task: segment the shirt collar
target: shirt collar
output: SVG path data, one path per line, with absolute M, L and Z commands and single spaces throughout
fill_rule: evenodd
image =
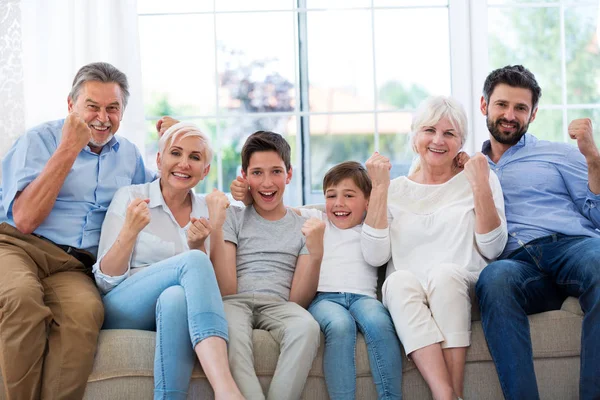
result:
M 161 206 L 167 211 L 171 212 L 170 211 L 165 201 L 161 191 L 160 182 L 160 177 L 150 183 L 149 188 L 149 202 L 148 207 L 153 208 Z M 201 207 L 199 200 L 195 195 L 191 188 L 190 191 L 192 202 L 192 215 L 198 215 L 197 212 L 199 212 Z
M 528 133 L 525 133 L 517 143 L 510 148 L 511 149 L 517 149 L 536 142 L 537 140 L 538 139 L 534 136 Z M 488 157 L 491 150 L 491 144 L 490 140 L 485 140 L 482 146 L 482 150 L 481 152 Z

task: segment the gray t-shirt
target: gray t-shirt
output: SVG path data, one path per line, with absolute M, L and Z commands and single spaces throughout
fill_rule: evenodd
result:
M 242 208 L 232 206 L 227 209 L 227 217 L 223 226 L 224 240 L 237 244 L 237 293 L 252 293 L 274 295 L 288 301 L 294 272 L 298 256 L 309 253 L 306 247 L 306 241 L 301 229 L 306 219 L 289 210 L 282 219 L 275 221 L 266 220 L 257 213 L 253 206 Z

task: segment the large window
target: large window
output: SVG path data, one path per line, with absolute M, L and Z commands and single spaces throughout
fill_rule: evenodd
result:
M 567 131 L 568 123 L 575 118 L 589 117 L 600 127 L 600 30 L 598 21 L 600 13 L 598 0 L 588 1 L 583 0 L 575 1 L 525 1 L 488 0 L 488 50 L 490 69 L 496 68 L 509 64 L 522 64 L 534 73 L 542 89 L 542 94 L 536 119 L 528 130 L 539 138 L 557 141 L 570 141 Z M 596 129 L 596 144 L 600 143 L 600 130 Z
M 321 183 L 323 175 L 333 165 L 344 160 L 365 161 L 376 149 L 392 159 L 392 176 L 406 175 L 413 156 L 407 141 L 412 113 L 420 101 L 432 94 L 454 95 L 465 105 L 470 121 L 477 115 L 482 81 L 491 66 L 527 61 L 527 57 L 541 60 L 546 48 L 540 46 L 551 39 L 530 33 L 517 33 L 530 17 L 518 17 L 524 10 L 521 4 L 490 3 L 489 7 L 479 0 L 223 0 L 193 2 L 178 0 L 139 0 L 139 19 L 145 111 L 148 123 L 147 160 L 154 161 L 156 152 L 154 124 L 159 117 L 166 114 L 196 123 L 212 136 L 216 154 L 210 174 L 197 190 L 204 193 L 215 187 L 226 191 L 240 169 L 240 149 L 247 136 L 257 130 L 270 130 L 283 134 L 292 146 L 294 177 L 286 192 L 286 202 L 291 205 L 323 201 Z M 561 102 L 562 91 L 558 102 L 544 103 L 542 112 L 555 112 L 561 119 L 565 106 L 570 118 L 576 110 L 567 108 L 571 101 L 593 105 L 596 100 L 581 96 Z M 565 20 L 572 8 L 589 17 L 590 11 L 566 6 L 540 7 L 537 2 L 537 9 L 552 8 Z M 473 152 L 485 135 L 475 120 L 476 132 L 464 149 Z M 538 46 L 540 53 L 513 58 L 525 43 Z M 481 27 L 481 21 L 490 20 L 489 58 L 480 56 L 482 48 L 488 55 L 487 41 L 481 39 L 481 31 L 487 37 L 488 26 Z M 582 75 L 581 68 L 591 68 L 592 59 L 585 58 L 587 66 L 567 67 L 574 79 Z M 510 12 L 501 23 L 509 28 L 501 30 L 491 24 L 506 11 Z M 581 24 L 572 41 L 583 40 Z M 548 78 L 556 79 L 555 72 L 543 66 Z M 597 90 L 585 96 L 599 96 Z M 545 93 L 543 102 L 553 98 Z M 590 20 L 586 26 L 597 26 Z M 568 52 L 563 56 L 569 64 Z

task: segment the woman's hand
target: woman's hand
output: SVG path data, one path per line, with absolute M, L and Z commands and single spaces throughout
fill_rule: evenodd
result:
M 486 185 L 489 189 L 489 165 L 487 159 L 482 153 L 478 152 L 464 164 L 464 172 L 474 192 L 477 188 L 486 187 Z
M 238 200 L 236 201 L 241 201 L 247 206 L 253 203 L 253 199 L 250 193 L 248 183 L 246 179 L 240 176 L 233 180 L 230 186 L 230 191 L 232 195 L 233 199 Z
M 217 189 L 213 189 L 213 192 L 209 194 L 205 197 L 209 213 L 209 217 L 211 225 L 213 229 L 217 229 L 221 228 L 225 220 L 226 214 L 226 210 L 230 204 L 229 200 L 226 195 L 222 192 L 218 191 Z
M 148 207 L 149 199 L 134 198 L 130 203 L 127 208 L 125 221 L 123 229 L 136 237 L 150 222 L 150 211 Z
M 462 151 L 460 151 L 454 159 L 453 166 L 453 168 L 459 171 L 459 172 L 464 170 L 465 164 L 469 161 L 470 157 L 469 156 L 466 152 Z
M 190 219 L 191 224 L 187 231 L 187 242 L 190 249 L 197 249 L 202 251 L 206 253 L 205 244 L 206 239 L 210 234 L 212 229 L 209 221 L 205 218 L 197 219 L 193 217 Z

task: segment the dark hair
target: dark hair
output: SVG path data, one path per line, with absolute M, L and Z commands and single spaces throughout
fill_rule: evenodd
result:
M 495 88 L 499 84 L 506 84 L 512 87 L 517 87 L 531 90 L 532 96 L 532 111 L 537 107 L 541 94 L 541 89 L 536 80 L 534 75 L 527 69 L 521 65 L 510 66 L 510 65 L 492 71 L 487 77 L 484 84 L 483 95 L 485 100 L 489 105 L 489 99 Z
M 372 185 L 371 181 L 365 168 L 360 163 L 353 161 L 347 161 L 336 165 L 329 170 L 325 175 L 323 181 L 323 192 L 326 193 L 327 189 L 338 184 L 345 179 L 350 178 L 363 193 L 365 198 L 369 198 L 371 193 Z
M 129 96 L 129 86 L 127 78 L 125 74 L 110 64 L 105 62 L 98 62 L 88 64 L 80 68 L 73 81 L 72 88 L 69 94 L 69 98 L 76 101 L 82 86 L 89 81 L 96 81 L 104 83 L 117 83 L 120 87 L 122 94 L 122 99 L 123 109 L 125 109 L 127 105 Z
M 291 163 L 290 158 L 291 150 L 287 141 L 279 134 L 268 131 L 257 131 L 248 137 L 241 151 L 242 163 L 242 170 L 246 172 L 248 167 L 251 155 L 256 152 L 271 151 L 276 152 L 283 161 L 288 172 L 291 168 Z

